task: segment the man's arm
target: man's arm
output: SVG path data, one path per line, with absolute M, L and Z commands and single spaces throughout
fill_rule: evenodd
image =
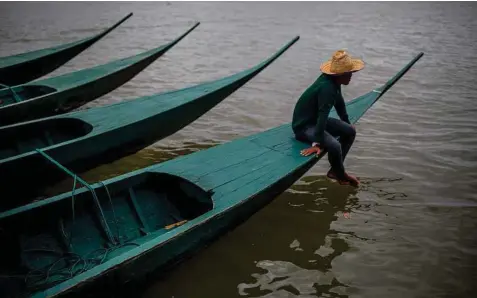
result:
M 317 144 L 319 142 L 320 148 L 323 143 L 324 139 L 324 134 L 328 117 L 334 103 L 336 95 L 335 95 L 324 87 L 318 94 L 319 99 L 318 104 L 318 115 L 315 133 L 315 137 Z
M 348 116 L 344 100 L 342 96 L 336 96 L 335 102 L 334 105 L 335 108 L 337 113 L 341 120 L 349 124 L 351 124 Z

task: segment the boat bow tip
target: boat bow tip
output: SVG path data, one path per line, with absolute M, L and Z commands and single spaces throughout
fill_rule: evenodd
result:
M 118 25 L 130 18 L 132 15 L 133 17 L 133 12 L 131 12 L 128 14 L 119 21 L 116 23 Z
M 300 37 L 301 36 L 297 35 L 284 46 L 283 47 L 280 51 L 280 52 L 283 51 L 287 50 L 290 47 L 297 42 L 300 38 Z
M 381 87 L 379 88 L 381 92 L 380 96 L 381 96 L 385 93 L 396 83 L 411 69 L 424 54 L 424 52 L 421 52 L 418 54 L 405 66 L 393 77 L 385 84 Z
M 293 45 L 299 40 L 300 36 L 296 36 L 290 41 L 286 44 L 280 49 L 271 57 L 264 61 L 260 67 L 259 65 L 259 68 L 270 64 L 279 57 L 285 52 Z
M 97 38 L 100 38 L 106 35 L 113 30 L 119 26 L 132 16 L 133 14 L 131 11 L 129 14 L 124 17 L 112 26 L 103 31 L 102 33 L 98 34 Z
M 164 49 L 168 50 L 169 49 L 178 43 L 189 34 L 196 28 L 200 25 L 200 22 L 196 22 L 192 27 L 180 36 L 174 40 L 169 43 Z
M 200 25 L 200 22 L 196 22 L 187 32 L 182 35 L 185 36 L 188 34 Z

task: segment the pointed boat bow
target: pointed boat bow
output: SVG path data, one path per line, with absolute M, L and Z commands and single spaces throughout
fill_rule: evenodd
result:
M 59 91 L 75 88 L 81 85 L 96 81 L 122 69 L 127 68 L 143 61 L 147 61 L 147 64 L 135 71 L 134 70 L 134 75 L 138 73 L 151 63 L 160 57 L 177 44 L 199 26 L 200 22 L 197 22 L 189 29 L 184 33 L 172 41 L 150 50 L 133 56 L 112 61 L 108 63 L 90 68 L 81 70 L 56 77 L 36 81 L 24 85 L 40 85 L 49 87 Z
M 55 70 L 66 63 L 98 41 L 120 25 L 134 14 L 130 13 L 112 26 L 100 33 L 91 37 L 85 38 L 81 40 L 62 45 L 52 47 L 33 51 L 0 58 L 0 84 L 11 86 L 22 84 L 34 80 Z
M 270 57 L 259 64 L 242 72 L 226 78 L 222 79 L 223 80 L 238 80 L 238 78 L 242 76 L 245 80 L 245 78 L 250 78 L 246 80 L 248 80 L 256 75 L 267 67 L 271 64 L 290 48 L 293 45 L 300 39 L 300 36 L 296 36 L 290 41 L 286 44 L 274 54 Z
M 415 56 L 407 65 L 392 78 L 384 85 L 380 88 L 379 88 L 381 92 L 380 96 L 381 96 L 387 91 L 401 78 L 406 74 L 419 59 L 421 59 L 424 54 L 425 53 L 421 52 Z
M 262 70 L 272 63 L 285 52 L 300 39 L 300 36 L 296 36 L 290 41 L 286 44 L 273 55 L 264 61 L 260 64 L 255 67 L 254 66 L 255 71 L 260 71 Z
M 77 43 L 81 43 L 86 41 L 88 40 L 93 43 L 97 41 L 115 29 L 123 23 L 133 15 L 133 13 L 130 13 L 124 17 L 116 23 L 110 27 L 106 29 L 102 32 L 93 37 L 87 38 L 77 42 Z
M 178 43 L 179 42 L 184 38 L 196 28 L 200 25 L 200 22 L 196 22 L 191 28 L 182 35 L 173 41 L 166 45 L 165 45 L 163 50 L 164 52 L 168 50 Z
M 424 54 L 423 52 L 418 54 L 405 66 L 394 76 L 382 86 L 376 89 L 347 103 L 347 109 L 349 114 L 349 118 L 352 123 L 357 122 L 364 113 L 375 103 L 395 84 L 410 70 L 415 63 L 421 59 Z M 333 115 L 335 118 L 339 118 L 337 115 L 335 110 L 333 108 Z

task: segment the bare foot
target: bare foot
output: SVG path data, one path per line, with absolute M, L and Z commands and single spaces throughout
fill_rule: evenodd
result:
M 359 186 L 360 183 L 358 179 L 354 176 L 347 173 L 345 173 L 345 180 L 341 179 L 338 179 L 336 175 L 334 174 L 332 170 L 329 170 L 327 174 L 327 176 L 329 179 L 336 180 L 339 184 L 344 185 L 351 185 L 356 187 Z
M 354 176 L 347 173 L 345 173 L 347 179 L 352 186 L 358 187 L 360 183 L 360 181 Z
M 336 175 L 330 170 L 329 172 L 328 170 L 327 176 L 329 179 L 337 181 L 340 185 L 348 185 L 351 183 L 347 180 L 338 179 Z

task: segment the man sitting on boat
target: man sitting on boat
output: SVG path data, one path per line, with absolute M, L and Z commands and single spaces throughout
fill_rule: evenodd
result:
M 322 74 L 318 78 L 300 97 L 295 107 L 293 115 L 292 126 L 296 139 L 305 142 L 312 143 L 311 147 L 301 151 L 301 155 L 306 156 L 313 154 L 319 155 L 323 148 L 328 152 L 328 157 L 331 167 L 327 174 L 328 178 L 336 180 L 341 184 L 350 184 L 354 186 L 360 185 L 358 179 L 355 177 L 346 173 L 343 163 L 346 156 L 354 141 L 356 133 L 354 126 L 352 126 L 349 120 L 344 100 L 341 93 L 341 85 L 349 85 L 353 73 L 364 68 L 364 61 L 350 57 L 345 50 L 340 50 L 335 52 L 330 60 L 322 64 L 320 68 Z M 340 120 L 328 116 L 333 106 L 334 106 Z

